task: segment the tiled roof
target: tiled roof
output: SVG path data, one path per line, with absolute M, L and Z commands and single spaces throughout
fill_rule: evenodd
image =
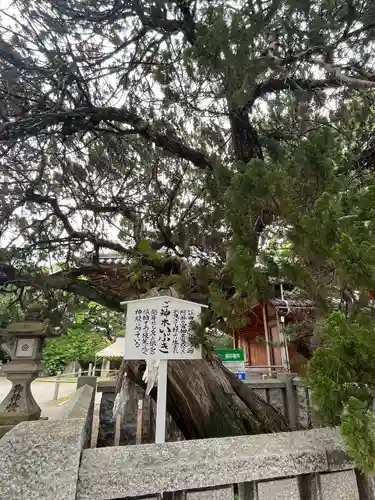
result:
M 277 309 L 309 309 L 314 308 L 314 302 L 310 300 L 298 299 L 290 299 L 292 300 L 275 298 L 270 300 L 270 303 Z
M 274 307 L 275 309 L 282 310 L 305 309 L 315 309 L 316 305 L 313 300 L 305 299 L 295 299 L 291 298 L 291 299 L 286 298 L 286 299 L 275 298 L 270 300 L 270 302 Z M 328 300 L 331 305 L 334 309 L 339 309 L 341 303 L 340 298 L 334 297 L 330 297 Z

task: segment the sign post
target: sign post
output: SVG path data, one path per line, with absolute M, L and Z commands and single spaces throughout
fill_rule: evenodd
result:
M 192 328 L 193 322 L 198 322 L 202 308 L 207 306 L 168 296 L 146 298 L 122 303 L 127 305 L 126 320 L 125 348 L 124 359 L 131 360 L 141 360 L 154 361 L 159 360 L 158 377 L 156 428 L 155 433 L 156 443 L 165 443 L 166 406 L 167 396 L 167 380 L 168 360 L 189 360 L 202 358 L 201 346 L 197 347 L 193 345 L 192 337 L 194 333 Z
M 155 443 L 165 443 L 166 427 L 165 423 L 166 421 L 166 414 L 167 392 L 167 380 L 168 360 L 160 360 L 159 366 L 158 377 L 157 407 L 156 418 L 155 439 Z

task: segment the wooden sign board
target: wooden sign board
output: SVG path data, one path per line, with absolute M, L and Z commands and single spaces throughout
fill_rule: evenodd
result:
M 194 334 L 193 323 L 198 321 L 203 305 L 167 296 L 163 296 L 127 302 L 125 344 L 124 358 L 131 360 L 174 360 L 201 359 L 202 355 L 201 347 L 194 347 L 192 340 Z

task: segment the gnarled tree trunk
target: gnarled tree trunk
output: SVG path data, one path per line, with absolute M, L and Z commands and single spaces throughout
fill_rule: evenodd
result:
M 194 439 L 289 431 L 290 427 L 283 415 L 261 398 L 234 375 L 226 369 L 219 360 L 168 361 L 168 376 L 167 409 L 186 439 Z M 136 383 L 143 386 L 142 377 L 145 367 L 145 363 L 136 361 L 124 361 L 121 373 L 127 372 L 129 377 Z M 155 387 L 151 393 L 152 398 L 156 398 L 157 390 Z

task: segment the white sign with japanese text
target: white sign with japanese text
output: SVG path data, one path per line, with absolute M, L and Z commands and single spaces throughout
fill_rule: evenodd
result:
M 139 360 L 146 359 L 150 360 L 197 359 L 202 359 L 201 347 L 194 347 L 191 340 L 193 335 L 192 322 L 198 322 L 201 311 L 202 305 L 168 296 L 164 296 L 132 301 L 127 303 L 124 359 Z

